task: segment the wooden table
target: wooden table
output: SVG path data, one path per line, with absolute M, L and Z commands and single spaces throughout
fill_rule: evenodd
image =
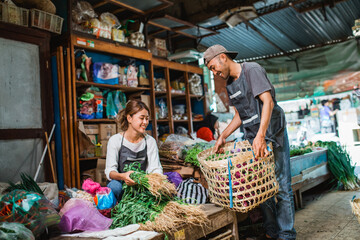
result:
M 225 209 L 221 207 L 215 206 L 215 204 L 203 204 L 202 207 L 206 214 L 210 222 L 204 227 L 196 226 L 190 227 L 192 226 L 185 226 L 178 231 L 169 236 L 168 235 L 169 239 L 178 240 L 195 240 L 199 239 L 203 237 L 208 237 L 212 233 L 220 229 L 227 227 L 227 231 L 224 233 L 212 238 L 208 238 L 213 240 L 222 239 L 232 239 L 237 240 L 239 239 L 238 234 L 237 217 L 235 212 Z

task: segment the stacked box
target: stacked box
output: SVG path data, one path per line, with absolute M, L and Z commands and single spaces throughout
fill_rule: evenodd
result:
M 116 134 L 116 124 L 99 124 L 99 139 L 100 141 L 105 140 L 109 140 L 111 136 Z
M 63 18 L 60 17 L 56 15 L 43 11 L 36 9 L 32 9 L 30 10 L 31 14 L 31 26 L 59 34 L 61 34 L 62 26 L 63 22 Z
M 0 3 L 0 21 L 6 22 L 23 26 L 28 27 L 28 22 L 29 10 L 15 6 L 15 5 L 3 3 Z
M 161 57 L 167 57 L 168 53 L 166 46 L 166 40 L 157 38 L 154 38 L 150 40 L 149 44 L 149 48 L 152 54 Z

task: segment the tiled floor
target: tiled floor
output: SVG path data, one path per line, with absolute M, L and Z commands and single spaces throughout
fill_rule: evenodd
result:
M 360 198 L 360 191 L 335 191 L 309 196 L 304 199 L 304 209 L 298 210 L 295 216 L 295 227 L 297 231 L 297 239 L 302 240 L 320 240 L 324 239 L 349 240 L 360 240 L 360 225 L 356 217 L 352 213 L 349 202 L 355 194 Z

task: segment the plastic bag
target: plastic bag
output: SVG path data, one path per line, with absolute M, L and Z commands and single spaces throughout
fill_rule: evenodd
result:
M 160 99 L 159 104 L 159 119 L 164 119 L 168 117 L 168 109 L 164 100 L 165 99 Z
M 97 191 L 95 198 L 94 196 L 94 201 L 97 207 L 97 209 L 102 210 L 111 208 L 115 206 L 117 201 L 115 196 L 111 189 L 107 187 L 102 187 L 101 189 Z
M 86 21 L 97 17 L 97 15 L 94 10 L 90 3 L 89 3 L 86 1 L 80 1 L 78 2 L 77 2 L 75 7 L 73 8 L 72 13 L 72 18 L 75 23 L 80 24 Z
M 83 94 L 78 98 L 78 109 L 79 109 L 77 114 L 80 119 L 93 119 L 95 118 L 96 106 L 94 95 L 93 93 L 87 92 Z
M 115 85 L 119 84 L 119 66 L 116 64 L 107 63 L 99 62 L 95 62 L 93 65 L 93 81 L 96 83 L 106 84 Z
M 5 195 L 4 195 L 0 202 L 0 222 L 17 222 L 22 224 L 30 230 L 31 230 L 35 237 L 40 236 L 44 231 L 47 226 L 51 226 L 57 224 L 60 219 L 59 215 L 52 204 L 42 195 L 33 192 L 29 192 L 24 190 L 15 190 Z
M 126 97 L 124 93 L 119 90 L 117 91 L 112 91 L 107 93 L 106 113 L 108 119 L 115 119 L 117 115 L 119 112 L 120 111 L 125 108 L 126 104 Z
M 105 12 L 100 15 L 100 21 L 104 22 L 108 24 L 112 27 L 120 27 L 121 25 L 117 17 L 113 14 L 108 12 Z
M 178 172 L 167 172 L 163 174 L 167 176 L 169 181 L 173 183 L 177 188 L 179 185 L 183 180 L 181 176 Z
M 96 208 L 87 202 L 83 200 L 78 200 L 80 201 L 76 201 L 72 208 L 66 211 L 64 215 L 63 215 L 59 224 L 59 228 L 64 232 L 83 231 L 96 231 L 108 229 L 112 223 L 112 219 L 107 218 L 100 214 Z
M 180 183 L 180 184 L 177 188 L 177 196 L 185 201 L 186 203 L 191 204 L 204 204 L 207 202 L 209 194 L 207 189 L 202 186 L 201 183 L 196 183 L 194 182 L 194 178 L 189 178 Z
M 80 204 L 86 204 L 90 207 L 95 205 L 91 202 L 83 199 L 77 198 L 72 198 L 68 200 L 61 209 L 59 213 L 60 216 L 62 217 L 67 211 L 76 206 Z
M 0 224 L 0 239 L 10 239 L 8 240 L 14 239 L 18 239 L 35 240 L 33 233 L 22 224 L 18 223 L 14 223 L 2 222 Z

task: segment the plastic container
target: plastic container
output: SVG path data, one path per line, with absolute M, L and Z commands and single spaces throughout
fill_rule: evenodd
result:
M 59 34 L 61 34 L 62 26 L 63 22 L 63 18 L 60 17 L 56 15 L 43 11 L 36 9 L 32 9 L 30 10 L 31 14 L 31 26 Z
M 28 27 L 28 22 L 29 10 L 15 6 L 10 4 L 0 3 L 0 21 L 6 22 L 23 26 Z
M 173 109 L 174 113 L 174 114 L 178 114 L 182 115 L 185 114 L 186 110 L 185 112 L 185 105 L 181 104 L 182 105 L 175 105 Z

